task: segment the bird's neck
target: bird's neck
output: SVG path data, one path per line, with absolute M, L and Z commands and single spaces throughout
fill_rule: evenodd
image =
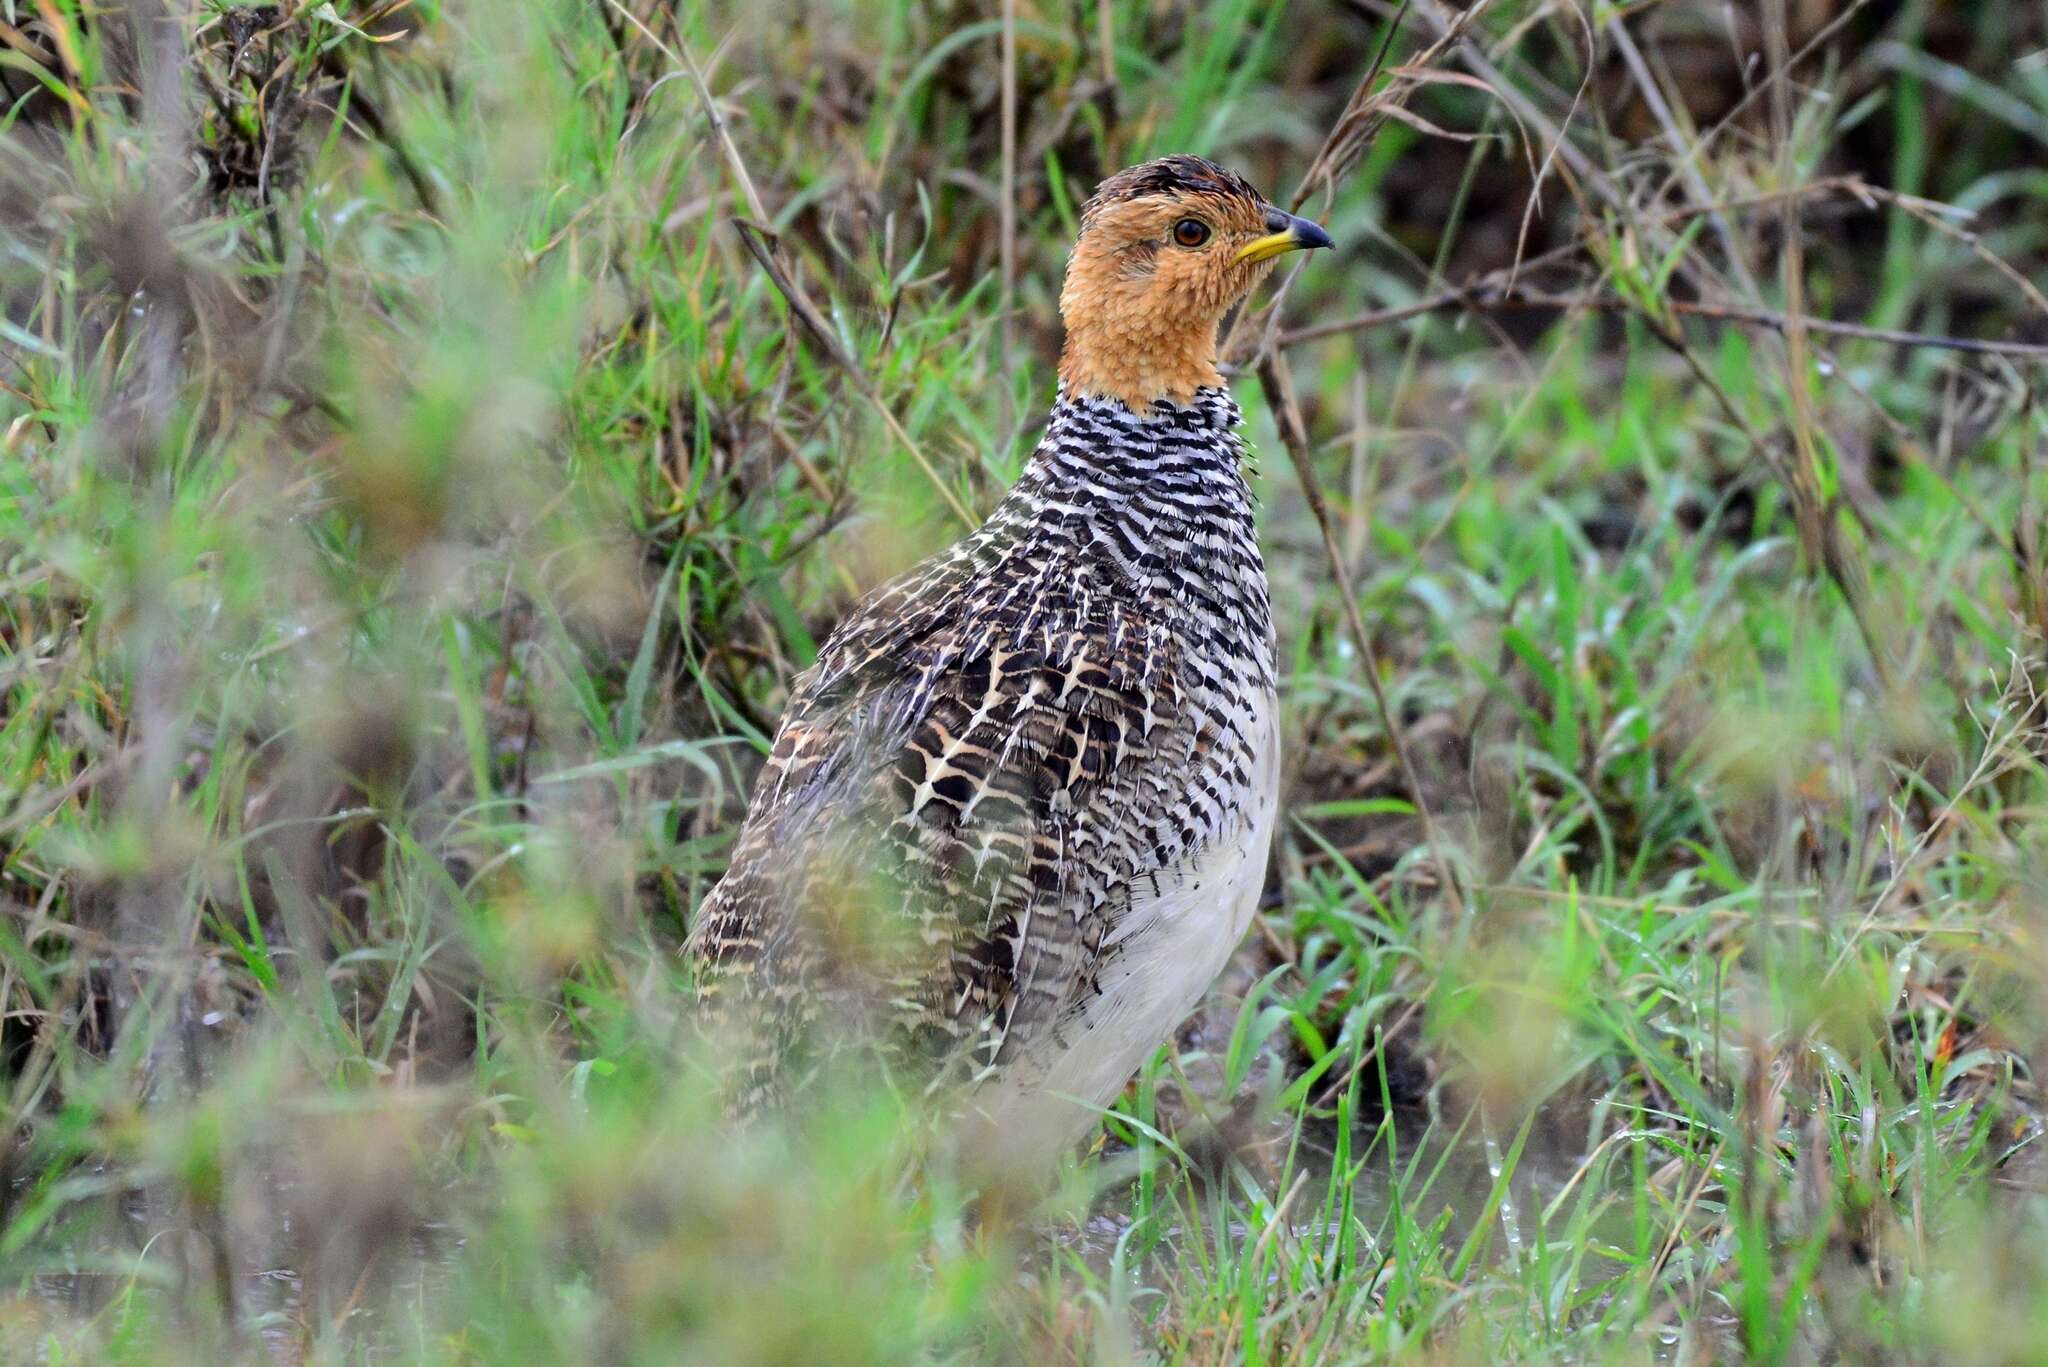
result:
M 1060 383 L 1066 394 L 1110 399 L 1139 414 L 1161 401 L 1182 405 L 1193 404 L 1202 390 L 1223 385 L 1217 366 L 1217 324 L 1198 329 L 1177 328 L 1148 333 L 1140 323 L 1135 329 L 1114 331 L 1098 323 L 1068 330 L 1059 365 Z
M 1220 316 L 1195 316 L 1185 301 L 1156 293 L 1096 255 L 1085 237 L 1063 282 L 1059 307 L 1066 333 L 1058 372 L 1063 393 L 1077 398 L 1091 396 L 1116 401 L 1142 415 L 1157 401 L 1193 406 L 1201 390 L 1223 386 L 1217 363 Z

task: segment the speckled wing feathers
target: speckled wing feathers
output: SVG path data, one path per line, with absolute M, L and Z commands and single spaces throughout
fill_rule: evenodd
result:
M 979 532 L 876 593 L 837 627 L 792 695 L 726 878 L 706 901 L 693 937 L 710 1001 L 751 1045 L 743 1096 L 784 1092 L 846 1041 L 868 1041 L 950 1079 L 1005 1065 L 1017 1051 L 1049 1045 L 1090 991 L 1134 896 L 1224 827 L 1250 762 L 1239 696 L 1272 689 L 1271 631 L 1230 399 L 1212 390 L 1201 405 L 1138 418 L 1115 406 L 1063 401 L 1027 474 Z

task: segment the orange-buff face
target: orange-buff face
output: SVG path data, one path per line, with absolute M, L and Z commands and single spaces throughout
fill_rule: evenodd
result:
M 1132 167 L 1104 181 L 1082 212 L 1082 231 L 1069 265 L 1060 301 L 1067 335 L 1059 374 L 1068 394 L 1112 397 L 1139 411 L 1160 399 L 1186 404 L 1200 387 L 1222 384 L 1215 362 L 1220 320 L 1267 274 L 1273 259 L 1286 251 L 1333 245 L 1321 227 L 1272 206 L 1243 178 L 1201 158 L 1180 155 Z

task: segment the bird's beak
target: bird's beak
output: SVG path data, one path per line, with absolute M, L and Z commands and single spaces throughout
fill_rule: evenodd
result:
M 1253 240 L 1240 249 L 1235 258 L 1238 263 L 1254 263 L 1264 261 L 1292 250 L 1334 247 L 1334 242 L 1322 227 L 1310 220 L 1292 215 L 1275 207 L 1268 206 L 1265 219 L 1269 234 Z

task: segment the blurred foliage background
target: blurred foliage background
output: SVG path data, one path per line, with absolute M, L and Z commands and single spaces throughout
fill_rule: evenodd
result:
M 0 1270 L 0 1354 L 10 1361 L 692 1361 L 2033 1360 L 2048 1296 L 2037 1081 L 2044 1022 L 2048 421 L 2048 5 L 2034 0 L 1285 0 L 683 0 L 0 1 Z M 1284 662 L 1285 810 L 1263 914 L 1228 976 L 1013 1238 L 978 1231 L 966 1196 L 920 1173 L 896 1098 L 824 1095 L 800 1132 L 722 1130 L 676 947 L 721 859 L 788 681 L 854 596 L 959 534 L 1022 468 L 1051 392 L 1059 276 L 1078 205 L 1104 172 L 1174 150 L 1213 155 L 1326 220 L 1341 249 L 1301 263 L 1234 332 Z

